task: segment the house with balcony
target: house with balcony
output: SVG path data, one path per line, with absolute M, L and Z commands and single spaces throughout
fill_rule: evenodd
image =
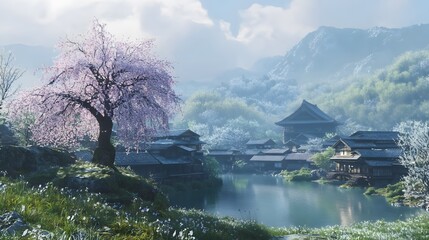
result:
M 337 176 L 348 177 L 361 177 L 367 179 L 368 183 L 392 182 L 400 179 L 406 173 L 406 169 L 398 162 L 402 152 L 400 148 L 397 144 L 399 133 L 392 131 L 358 131 L 348 137 L 341 138 L 332 146 L 335 150 L 335 155 L 330 159 L 335 162 L 335 171 Z

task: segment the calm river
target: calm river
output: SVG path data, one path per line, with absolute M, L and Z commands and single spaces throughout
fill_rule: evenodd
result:
M 172 204 L 179 207 L 202 209 L 220 216 L 229 216 L 249 220 L 254 220 L 267 225 L 276 227 L 289 226 L 298 226 L 319 227 L 329 225 L 349 225 L 359 221 L 383 219 L 388 220 L 404 219 L 415 214 L 423 211 L 419 209 L 403 207 L 394 207 L 389 205 L 382 196 L 365 196 L 362 189 L 342 189 L 332 185 L 303 182 L 285 182 L 281 177 L 244 174 L 226 174 L 221 176 L 223 180 L 223 185 L 221 189 L 215 192 L 195 192 L 170 197 Z

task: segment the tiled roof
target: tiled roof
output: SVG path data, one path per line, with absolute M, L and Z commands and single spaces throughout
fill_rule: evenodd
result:
M 248 149 L 244 150 L 245 151 L 241 153 L 244 155 L 254 155 L 262 153 L 262 149 Z
M 199 136 L 201 136 L 196 133 L 192 131 L 189 129 L 176 129 L 174 130 L 170 130 L 166 132 L 159 133 L 156 137 L 177 137 L 182 135 L 186 133 L 189 133 L 193 135 Z
M 327 123 L 338 124 L 335 120 L 321 110 L 315 105 L 310 103 L 305 100 L 304 99 L 300 107 L 293 113 L 287 117 L 280 121 L 275 123 L 276 124 L 282 126 L 292 124 L 306 124 Z M 308 115 L 308 119 L 297 119 L 298 114 L 303 114 L 304 113 L 307 117 Z
M 272 144 L 277 144 L 271 139 L 261 139 L 257 140 L 250 140 L 245 144 L 248 145 L 257 145 Z
M 178 147 L 186 151 L 190 152 L 197 151 L 195 149 L 180 145 Z
M 393 141 L 397 140 L 399 136 L 399 132 L 393 131 L 358 131 L 354 133 L 348 138 L 353 139 L 372 140 L 376 140 L 383 141 L 381 140 Z
M 380 158 L 389 159 L 395 159 L 400 157 L 402 152 L 401 149 L 385 149 L 381 150 L 365 149 L 359 149 L 355 151 L 362 157 L 365 158 L 373 158 L 382 159 Z
M 252 161 L 256 161 L 273 162 L 280 162 L 284 160 L 285 158 L 285 156 L 273 155 L 255 155 L 249 160 Z
M 172 139 L 160 139 L 158 140 L 153 142 L 149 144 L 150 146 L 155 145 L 175 145 L 195 145 L 204 144 L 204 142 L 198 140 L 188 141 L 183 141 Z
M 369 149 L 377 147 L 375 146 L 377 145 L 372 142 L 363 142 L 357 141 L 353 139 L 347 138 L 341 138 L 340 141 L 344 143 L 352 149 L 355 149 L 367 148 Z
M 267 150 L 266 150 L 261 151 L 265 154 L 285 154 L 290 150 L 286 149 L 269 149 Z
M 290 153 L 286 155 L 285 160 L 310 160 L 310 159 L 312 155 L 313 154 L 307 153 Z
M 233 155 L 234 153 L 233 151 L 229 150 L 212 150 L 206 155 L 211 156 L 216 156 L 216 155 L 220 156 L 220 155 L 224 156 L 229 155 Z

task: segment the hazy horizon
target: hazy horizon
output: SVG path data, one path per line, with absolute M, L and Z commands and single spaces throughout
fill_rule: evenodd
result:
M 68 1 L 40 0 L 28 3 L 21 0 L 11 2 L 0 0 L 1 35 L 0 46 L 19 44 L 52 48 L 61 39 L 85 33 L 95 17 L 107 25 L 109 30 L 120 38 L 154 38 L 159 56 L 172 62 L 175 69 L 174 75 L 179 84 L 196 82 L 210 84 L 210 80 L 227 70 L 238 68 L 248 69 L 256 62 L 265 57 L 283 55 L 307 34 L 321 26 L 329 26 L 343 28 L 369 28 L 378 26 L 392 28 L 429 23 L 429 17 L 424 10 L 429 8 L 429 2 L 399 0 L 395 1 L 381 0 L 350 1 L 330 0 L 323 1 L 309 0 L 240 0 L 234 1 L 184 0 L 171 2 L 166 0 L 150 0 L 104 1 L 94 0 L 82 2 Z

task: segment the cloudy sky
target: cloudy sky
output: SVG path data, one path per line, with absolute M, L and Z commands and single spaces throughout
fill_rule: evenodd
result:
M 62 38 L 86 32 L 95 17 L 108 25 L 108 29 L 119 37 L 156 38 L 158 55 L 174 63 L 177 81 L 206 81 L 221 71 L 236 67 L 248 68 L 257 60 L 263 57 L 284 54 L 305 35 L 321 26 L 331 26 L 343 28 L 368 28 L 376 26 L 393 27 L 401 27 L 416 24 L 429 23 L 429 1 L 423 0 L 81 0 L 0 0 L 0 45 L 17 44 L 38 45 L 51 47 Z

